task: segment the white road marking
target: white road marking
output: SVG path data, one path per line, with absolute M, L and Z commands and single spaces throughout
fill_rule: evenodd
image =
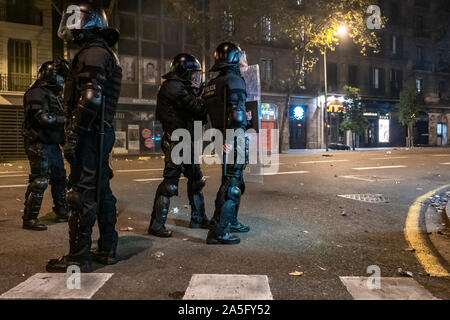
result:
M 26 187 L 29 185 L 24 184 L 22 185 L 0 185 L 0 188 L 15 188 Z
M 400 165 L 397 165 L 393 166 L 388 166 L 370 167 L 352 168 L 352 170 L 356 170 L 360 171 L 365 170 L 369 170 L 386 169 L 402 168 L 406 168 L 408 166 Z
M 441 165 L 450 165 L 450 162 L 446 163 L 441 163 Z
M 431 300 L 435 297 L 412 278 L 396 278 L 380 277 L 380 288 L 370 288 L 374 279 L 366 277 L 340 277 L 341 280 L 355 300 Z
M 300 162 L 300 164 L 313 164 L 326 163 L 343 162 L 347 162 L 350 160 L 320 160 L 318 161 L 310 161 Z
M 370 160 L 386 160 L 401 159 L 406 159 L 409 157 L 405 156 L 400 156 L 398 157 L 387 157 L 373 158 Z
M 352 179 L 364 181 L 370 182 L 374 182 L 377 180 L 375 180 L 361 177 L 349 175 L 347 176 L 340 176 L 341 178 Z
M 434 157 L 450 157 L 450 154 L 433 154 L 435 155 L 431 155 Z
M 0 174 L 9 174 L 22 173 L 26 173 L 26 172 L 22 170 L 23 171 L 6 171 L 0 172 Z
M 397 180 L 397 181 L 402 179 L 387 178 L 381 177 L 372 176 L 374 177 L 363 176 L 353 175 L 348 175 L 344 176 L 338 176 L 341 178 L 351 179 L 364 181 L 369 182 L 388 181 Z
M 29 176 L 26 174 L 22 174 L 18 175 L 0 175 L 0 178 L 5 178 L 16 177 L 20 177 Z
M 115 170 L 115 172 L 120 173 L 138 172 L 142 172 L 155 171 L 160 171 L 165 170 L 162 168 L 157 168 L 153 169 L 138 169 L 122 170 Z
M 0 296 L 0 299 L 91 299 L 94 294 L 112 277 L 113 273 L 84 273 L 78 274 L 68 273 L 37 273 L 15 287 Z M 80 277 L 80 289 L 69 289 L 68 284 L 75 284 L 74 278 L 79 275 Z
M 298 174 L 306 174 L 310 172 L 308 171 L 290 171 L 288 172 L 264 172 L 265 177 L 266 176 L 281 175 Z
M 194 274 L 191 278 L 189 285 L 182 300 L 273 300 L 273 298 L 268 281 L 268 277 L 265 275 L 236 275 L 214 274 Z
M 138 182 L 146 182 L 157 181 L 161 181 L 165 178 L 150 178 L 146 179 L 133 179 L 133 181 Z M 186 180 L 186 178 L 185 177 L 181 177 L 180 180 Z M 208 178 L 211 176 L 204 176 L 203 178 L 207 179 Z

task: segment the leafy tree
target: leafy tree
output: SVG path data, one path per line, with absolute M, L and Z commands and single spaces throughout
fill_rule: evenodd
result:
M 413 127 L 417 120 L 417 114 L 419 110 L 419 103 L 418 94 L 416 89 L 412 87 L 408 87 L 401 91 L 400 96 L 400 100 L 397 106 L 399 113 L 399 120 L 403 125 L 407 126 L 408 132 L 407 141 L 406 145 L 411 148 L 414 146 Z
M 368 121 L 364 114 L 365 109 L 361 102 L 360 92 L 358 88 L 348 86 L 344 86 L 345 94 L 344 108 L 346 112 L 344 116 L 344 119 L 341 125 L 342 129 L 346 130 L 350 130 L 352 133 L 352 145 L 354 151 L 355 149 L 356 135 L 364 133 L 370 123 Z
M 271 37 L 273 41 L 277 41 L 289 50 L 292 55 L 292 67 L 284 77 L 275 85 L 278 89 L 286 94 L 286 107 L 281 120 L 280 149 L 286 139 L 285 134 L 285 128 L 288 124 L 288 107 L 292 94 L 304 88 L 306 74 L 311 72 L 325 50 L 334 51 L 339 42 L 338 29 L 344 24 L 352 41 L 361 48 L 361 54 L 365 56 L 368 51 L 376 52 L 379 44 L 376 32 L 367 27 L 367 21 L 371 18 L 366 9 L 378 2 L 374 0 L 304 0 L 300 2 L 293 0 L 227 0 L 205 1 L 207 10 L 201 11 L 198 6 L 199 0 L 162 0 L 171 5 L 177 13 L 186 19 L 193 30 L 199 34 L 209 33 L 206 38 L 223 33 L 218 32 L 223 25 L 224 13 L 231 13 L 234 21 L 234 34 L 226 35 L 223 40 L 231 39 L 237 41 L 243 41 L 250 44 L 261 43 L 261 30 L 260 17 L 270 17 L 273 28 Z M 385 19 L 380 19 L 380 28 L 384 27 Z

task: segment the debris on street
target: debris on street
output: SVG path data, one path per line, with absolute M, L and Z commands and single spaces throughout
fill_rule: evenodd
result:
M 125 228 L 121 228 L 120 231 L 132 231 L 135 229 L 131 227 L 127 227 Z
M 398 268 L 398 274 L 404 277 L 413 277 L 413 273 L 409 271 L 406 271 L 401 268 Z

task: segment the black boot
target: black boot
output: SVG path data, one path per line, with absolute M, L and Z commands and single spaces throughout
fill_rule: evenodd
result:
M 205 213 L 205 209 L 204 196 L 201 190 L 205 184 L 205 179 L 201 179 L 193 182 L 189 181 L 188 184 L 188 195 L 191 208 L 191 218 L 190 222 L 189 227 L 193 229 L 209 229 L 210 225 L 210 222 L 207 217 Z
M 91 262 L 89 261 L 83 261 L 81 262 L 72 260 L 69 256 L 63 256 L 62 258 L 58 259 L 53 259 L 48 262 L 46 266 L 46 271 L 52 273 L 65 273 L 67 272 L 67 268 L 71 266 L 76 266 L 81 269 L 79 270 L 83 273 L 89 273 L 93 271 Z
M 163 195 L 159 195 L 155 201 L 155 204 L 153 209 L 151 222 L 148 229 L 148 234 L 163 238 L 167 238 L 172 236 L 172 231 L 166 229 L 165 224 L 167 217 L 170 204 L 170 198 Z
M 116 256 L 116 252 L 112 250 L 109 252 L 96 249 L 92 250 L 91 249 L 91 254 L 92 258 L 94 261 L 104 265 L 113 265 L 117 263 L 119 261 Z
M 235 207 L 233 201 L 226 201 L 221 207 L 217 207 L 213 218 L 211 222 L 211 227 L 208 233 L 206 241 L 207 244 L 224 244 L 231 245 L 240 243 L 240 238 L 236 236 L 230 234 L 230 217 L 235 216 L 233 211 Z
M 64 210 L 58 209 L 57 210 L 54 206 L 53 210 L 56 216 L 55 220 L 57 223 L 68 222 L 69 216 L 68 212 Z
M 88 273 L 92 271 L 92 267 L 90 250 L 91 246 L 91 239 L 92 227 L 95 222 L 95 214 L 87 217 L 82 215 L 80 210 L 81 206 L 77 209 L 71 208 L 71 213 L 69 219 L 69 239 L 70 247 L 69 254 L 58 259 L 53 259 L 48 262 L 46 269 L 48 272 L 57 273 L 66 273 L 68 267 L 73 265 L 79 267 L 81 272 Z
M 197 217 L 191 217 L 189 228 L 194 229 L 210 229 L 210 222 L 206 215 L 201 218 Z
M 23 228 L 29 230 L 39 231 L 43 231 L 47 230 L 47 226 L 39 221 L 38 217 L 43 199 L 43 194 L 46 188 L 46 179 L 42 178 L 37 178 L 32 181 L 29 186 L 25 195 L 25 202 L 23 220 Z
M 230 224 L 230 232 L 241 233 L 246 233 L 250 231 L 250 227 L 242 224 L 237 220 L 235 220 L 235 222 Z
M 240 238 L 229 233 L 226 233 L 222 235 L 217 235 L 214 231 L 210 230 L 208 233 L 206 241 L 207 244 L 223 244 L 228 245 L 239 244 L 240 242 Z
M 44 231 L 48 229 L 46 225 L 42 223 L 37 219 L 33 219 L 29 220 L 23 220 L 23 229 L 31 230 L 36 231 Z

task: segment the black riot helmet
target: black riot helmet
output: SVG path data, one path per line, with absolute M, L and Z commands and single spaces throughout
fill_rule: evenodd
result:
M 64 80 L 68 73 L 69 69 L 69 65 L 66 60 L 56 61 L 48 61 L 42 64 L 39 69 L 37 79 L 40 81 L 52 86 L 56 86 L 60 88 L 64 87 Z
M 201 85 L 203 72 L 200 62 L 192 55 L 185 53 L 181 53 L 174 57 L 171 64 L 169 73 L 163 76 L 165 78 L 169 78 L 170 76 L 175 75 L 180 78 L 184 80 L 190 81 L 193 85 L 198 87 Z
M 94 1 L 86 1 L 75 2 L 67 6 L 64 11 L 62 17 L 58 32 L 58 36 L 62 39 L 68 41 L 73 41 L 77 43 L 81 43 L 89 41 L 91 35 L 99 35 L 107 41 L 108 45 L 113 46 L 119 39 L 119 31 L 109 26 L 106 14 L 104 10 L 94 5 Z
M 218 71 L 223 68 L 231 66 L 239 66 L 240 59 L 244 56 L 244 53 L 238 45 L 234 43 L 230 42 L 222 42 L 217 48 L 214 54 L 215 62 L 214 66 L 212 67 L 211 71 Z

